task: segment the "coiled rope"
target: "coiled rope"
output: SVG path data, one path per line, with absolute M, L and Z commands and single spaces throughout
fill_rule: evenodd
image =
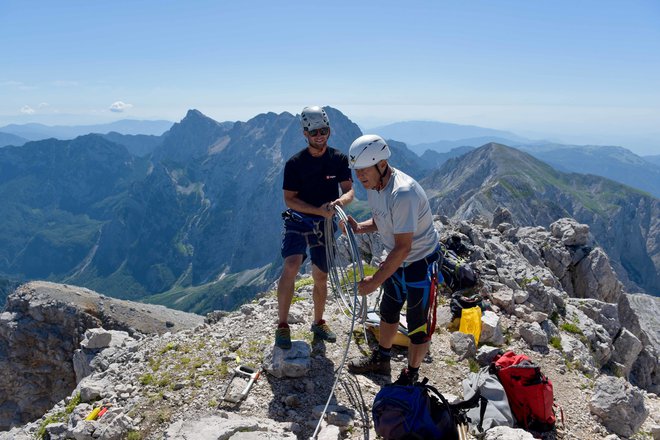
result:
M 358 282 L 364 279 L 364 271 L 355 236 L 349 224 L 347 216 L 340 206 L 335 206 L 335 215 L 344 226 L 345 239 L 348 246 L 348 255 L 341 252 L 338 247 L 338 241 L 335 236 L 335 230 L 334 221 L 326 220 L 324 233 L 327 264 L 328 264 L 328 276 L 333 290 L 344 310 L 352 315 L 351 324 L 342 360 L 335 372 L 335 379 L 326 403 L 311 439 L 316 438 L 342 372 L 348 353 L 357 316 L 366 317 L 367 308 L 366 297 L 359 301 L 358 288 Z

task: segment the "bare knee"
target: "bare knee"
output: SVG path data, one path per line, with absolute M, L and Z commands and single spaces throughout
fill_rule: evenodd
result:
M 302 263 L 302 256 L 296 255 L 288 257 L 284 260 L 282 275 L 282 278 L 287 279 L 295 278 L 299 270 Z
M 321 283 L 325 284 L 326 283 L 328 278 L 328 274 L 327 273 L 322 271 L 315 266 L 313 266 L 312 275 L 313 280 L 314 279 L 315 283 Z

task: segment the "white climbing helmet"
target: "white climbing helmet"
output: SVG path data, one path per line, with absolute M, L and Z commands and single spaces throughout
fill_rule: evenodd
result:
M 356 139 L 351 145 L 349 149 L 349 168 L 354 169 L 361 169 L 375 165 L 382 160 L 388 159 L 392 154 L 386 142 L 379 135 L 363 135 Z
M 306 107 L 302 110 L 301 115 L 301 121 L 303 129 L 306 131 L 322 128 L 330 127 L 329 119 L 324 109 L 318 106 L 313 106 L 309 107 Z

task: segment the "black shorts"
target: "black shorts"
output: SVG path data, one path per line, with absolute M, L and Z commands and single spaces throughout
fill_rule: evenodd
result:
M 434 320 L 431 314 L 435 312 L 432 302 L 436 299 L 431 298 L 432 274 L 432 264 L 440 258 L 437 251 L 422 259 L 405 265 L 399 269 L 383 283 L 383 295 L 380 305 L 380 316 L 383 321 L 390 324 L 399 323 L 400 315 L 403 305 L 407 301 L 406 318 L 409 338 L 413 344 L 421 344 L 430 340 L 432 331 L 429 327 Z
M 311 224 L 298 222 L 291 220 L 284 221 L 284 229 L 281 250 L 281 254 L 283 258 L 293 255 L 303 255 L 303 263 L 307 257 L 308 248 L 312 263 L 319 268 L 322 272 L 327 273 L 328 271 L 326 256 L 324 232 L 325 224 L 325 220 L 315 220 Z

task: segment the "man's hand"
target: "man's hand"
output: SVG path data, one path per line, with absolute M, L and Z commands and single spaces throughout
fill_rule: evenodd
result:
M 348 223 L 353 232 L 357 234 L 359 229 L 359 227 L 358 223 L 351 215 L 347 216 Z M 343 221 L 342 221 L 338 224 L 341 228 L 343 233 L 346 234 L 345 223 L 347 222 Z
M 342 202 L 341 198 L 339 198 L 331 202 L 330 203 L 330 204 L 333 208 L 333 210 L 335 206 L 343 207 L 344 205 L 343 200 Z
M 322 205 L 318 208 L 318 215 L 322 216 L 327 219 L 328 219 L 332 218 L 335 212 L 332 202 L 329 202 Z
M 358 292 L 360 295 L 365 296 L 377 290 L 380 284 L 375 281 L 372 276 L 366 276 L 362 281 L 358 282 Z

